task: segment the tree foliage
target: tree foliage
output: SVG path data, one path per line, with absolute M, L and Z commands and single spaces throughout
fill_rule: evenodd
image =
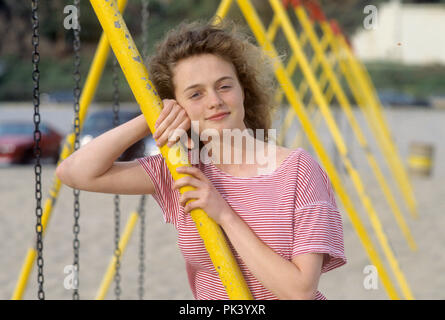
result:
M 220 0 L 149 0 L 149 29 L 151 42 L 158 40 L 169 29 L 184 20 L 210 19 L 216 11 Z M 31 50 L 30 36 L 31 32 L 30 5 L 29 1 L 0 0 L 0 29 L 5 31 L 0 39 L 0 54 L 12 54 L 27 59 Z M 72 0 L 59 0 L 55 1 L 39 1 L 40 32 L 43 52 L 58 57 L 63 57 L 71 53 L 72 31 L 64 29 L 63 22 L 66 16 L 63 12 L 64 7 L 72 4 Z M 319 0 L 328 18 L 336 18 L 346 33 L 351 35 L 364 19 L 363 7 L 371 3 L 377 5 L 385 0 L 364 1 L 350 0 Z M 84 44 L 96 45 L 102 30 L 89 1 L 81 1 L 80 13 L 81 39 Z M 136 40 L 140 41 L 141 29 L 141 16 L 142 0 L 129 0 L 124 16 L 126 23 Z M 272 17 L 273 13 L 268 1 L 262 0 L 252 0 L 266 25 Z M 240 14 L 231 9 L 231 17 L 237 21 L 242 21 Z
M 17 99 L 30 98 L 31 86 L 30 76 L 31 64 L 31 35 L 32 31 L 31 20 L 31 1 L 0 0 L 0 29 L 2 33 L 0 40 L 0 99 Z M 64 7 L 73 4 L 72 0 L 39 1 L 40 51 L 42 62 L 42 88 L 50 91 L 70 89 L 72 81 L 68 75 L 72 67 L 72 30 L 65 30 L 63 23 L 65 18 Z M 148 36 L 149 50 L 153 50 L 155 44 L 170 29 L 185 20 L 190 21 L 200 19 L 209 20 L 215 13 L 221 0 L 149 0 Z M 350 36 L 362 25 L 365 17 L 364 9 L 369 3 L 378 6 L 390 0 L 319 0 L 328 19 L 336 19 L 345 33 Z M 89 1 L 80 1 L 81 49 L 83 75 L 87 70 L 102 31 L 101 27 Z M 143 0 L 129 0 L 123 17 L 138 47 L 142 49 L 141 14 Z M 266 27 L 272 21 L 273 11 L 268 0 L 251 0 Z M 286 55 L 289 48 L 283 33 L 279 31 L 275 43 L 280 54 Z M 229 12 L 229 18 L 245 26 L 245 20 L 238 9 L 234 8 Z M 106 75 L 100 85 L 106 86 L 104 97 L 110 97 L 113 85 L 106 83 Z M 403 3 L 445 3 L 445 0 L 426 1 L 404 0 Z M 289 16 L 295 23 L 295 15 L 289 11 Z M 126 86 L 124 90 L 131 98 L 131 93 Z

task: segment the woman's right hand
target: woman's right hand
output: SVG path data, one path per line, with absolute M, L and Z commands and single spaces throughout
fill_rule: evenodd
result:
M 156 144 L 160 149 L 166 142 L 168 147 L 170 147 L 177 142 L 181 137 L 176 134 L 175 133 L 176 139 L 169 139 L 174 133 L 176 129 L 181 129 L 187 132 L 191 126 L 191 122 L 189 117 L 184 108 L 181 107 L 175 100 L 171 99 L 163 99 L 163 108 L 155 124 L 155 132 L 152 137 L 156 140 Z M 192 148 L 193 146 L 192 142 L 191 137 L 187 137 L 187 147 Z

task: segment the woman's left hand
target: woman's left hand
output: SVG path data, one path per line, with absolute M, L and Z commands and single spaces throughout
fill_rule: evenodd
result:
M 196 188 L 195 190 L 187 191 L 180 195 L 180 203 L 184 208 L 185 212 L 188 213 L 196 208 L 201 208 L 217 223 L 221 225 L 224 219 L 234 212 L 232 209 L 221 195 L 199 168 L 188 166 L 177 167 L 177 172 L 191 175 L 179 179 L 175 182 L 173 188 L 178 190 L 184 186 L 192 186 Z M 197 199 L 187 204 L 185 203 L 191 199 Z

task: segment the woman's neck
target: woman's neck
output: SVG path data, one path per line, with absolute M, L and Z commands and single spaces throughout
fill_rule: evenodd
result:
M 250 135 L 246 135 L 241 139 L 237 139 L 232 137 L 232 139 L 222 139 L 208 142 L 205 146 L 204 154 L 208 156 L 210 161 L 218 168 L 227 172 L 234 172 L 258 170 L 261 175 L 261 170 L 268 171 L 272 171 L 276 168 L 277 150 L 275 143 L 265 143 L 264 141 L 256 139 Z

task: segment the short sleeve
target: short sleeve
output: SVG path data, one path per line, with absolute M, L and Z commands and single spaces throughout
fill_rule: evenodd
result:
M 303 150 L 300 154 L 297 167 L 296 201 L 293 223 L 292 257 L 302 254 L 309 253 L 326 253 L 322 268 L 322 272 L 326 272 L 343 265 L 347 262 L 344 252 L 344 247 L 342 219 L 336 205 L 334 193 L 332 189 L 330 181 L 327 175 L 320 165 L 314 160 L 310 154 Z
M 177 229 L 178 217 L 180 212 L 179 197 L 180 196 L 179 191 L 172 188 L 174 184 L 174 180 L 161 153 L 153 156 L 149 156 L 137 159 L 138 161 L 150 177 L 155 187 L 155 191 L 152 195 L 163 211 L 164 219 L 165 223 L 172 223 Z

